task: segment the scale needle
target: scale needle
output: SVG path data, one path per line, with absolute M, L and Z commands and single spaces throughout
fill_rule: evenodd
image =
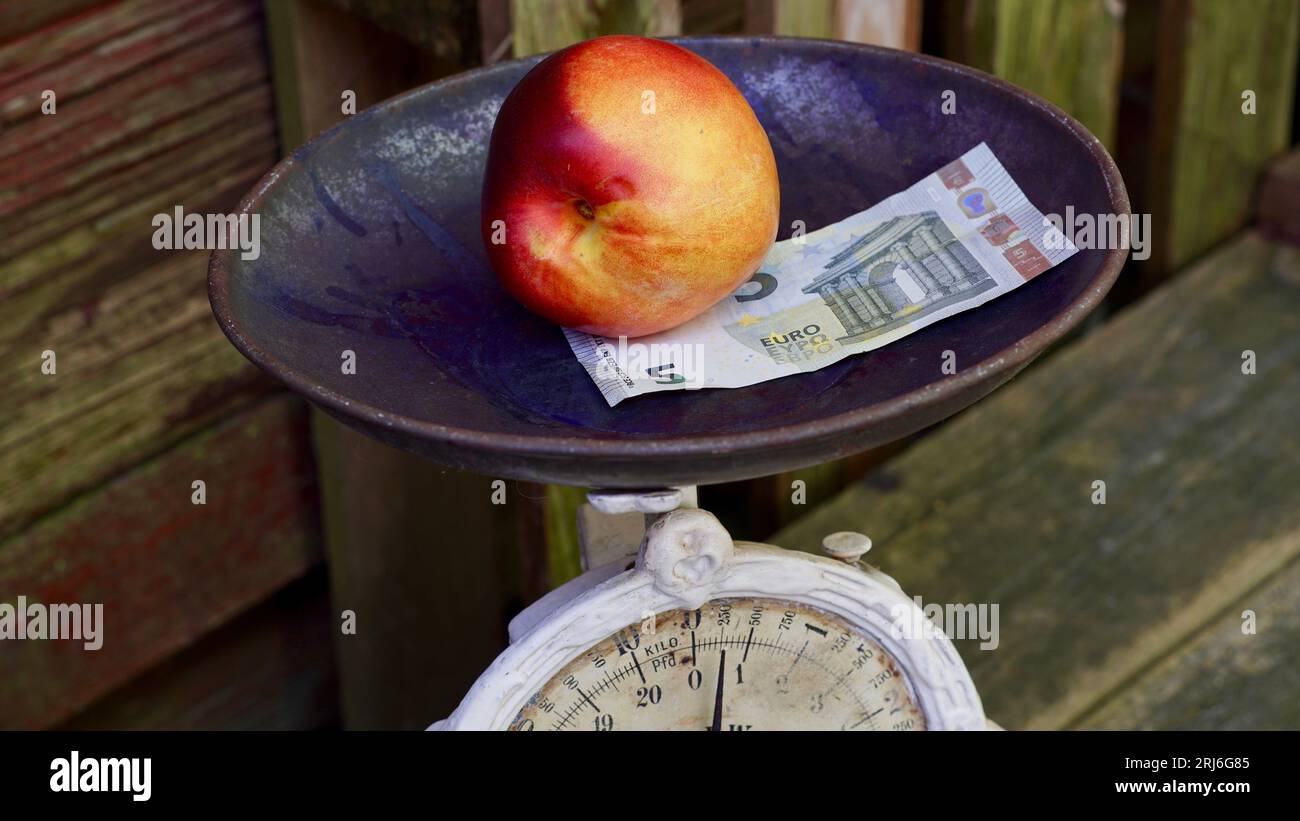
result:
M 712 722 L 711 731 L 721 731 L 723 709 L 725 674 L 726 667 L 725 662 L 725 648 L 721 653 L 715 697 L 713 720 Z

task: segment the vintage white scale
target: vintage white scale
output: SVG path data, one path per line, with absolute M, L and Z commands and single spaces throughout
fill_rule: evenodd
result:
M 696 507 L 694 487 L 645 491 L 594 491 L 579 517 L 587 572 L 541 598 L 510 622 L 510 645 L 481 676 L 452 715 L 430 729 L 459 730 L 970 730 L 990 727 L 968 672 L 949 639 L 936 628 L 917 630 L 914 625 L 929 625 L 917 605 L 892 578 L 860 560 L 872 545 L 866 536 L 848 532 L 832 534 L 823 541 L 828 558 L 732 538 L 713 515 Z
M 580 485 L 664 488 L 596 492 L 582 515 L 588 572 L 539 600 L 511 623 L 511 643 L 439 728 L 526 729 L 734 728 L 975 729 L 987 726 L 969 674 L 945 635 L 897 630 L 897 623 L 927 623 L 889 576 L 858 562 L 870 543 L 857 534 L 833 534 L 825 558 L 733 540 L 713 516 L 696 508 L 694 490 L 665 488 L 685 482 L 742 480 L 829 461 L 918 432 L 985 396 L 1070 332 L 1102 300 L 1123 265 L 1127 248 L 1081 250 L 1046 277 L 980 307 L 977 334 L 968 313 L 828 369 L 738 390 L 667 393 L 611 411 L 556 329 L 515 305 L 478 252 L 483 164 L 496 107 L 540 56 L 461 74 L 389 100 L 317 137 L 271 171 L 239 204 L 240 215 L 264 214 L 271 230 L 256 261 L 218 248 L 209 266 L 209 292 L 217 322 L 241 353 L 339 420 L 389 445 L 481 475 Z M 1051 104 L 979 72 L 913 53 L 820 39 L 694 38 L 682 43 L 721 68 L 753 102 L 765 127 L 786 134 L 772 144 L 781 168 L 784 215 L 823 226 L 915 181 L 913 170 L 937 168 L 985 140 L 1048 215 L 1086 206 L 1090 213 L 1127 214 L 1131 209 L 1117 168 L 1095 137 Z M 946 118 L 924 103 L 951 89 L 961 98 L 961 115 Z M 942 372 L 941 357 L 957 351 L 958 372 Z M 359 369 L 340 369 L 339 351 L 354 353 Z M 827 90 L 819 106 L 794 88 Z M 829 186 L 827 168 L 846 179 Z

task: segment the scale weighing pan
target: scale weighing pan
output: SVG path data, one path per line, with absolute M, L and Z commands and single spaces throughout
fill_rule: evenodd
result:
M 209 267 L 209 298 L 222 329 L 243 355 L 342 422 L 391 445 L 443 463 L 493 476 L 586 486 L 631 487 L 696 484 L 746 479 L 820 463 L 912 434 L 964 408 L 1006 381 L 1077 324 L 1099 303 L 1120 271 L 1126 250 L 1085 250 L 1009 294 L 929 327 L 879 350 L 850 357 L 823 369 L 742 388 L 667 392 L 635 397 L 609 408 L 555 325 L 528 312 L 502 289 L 486 260 L 480 233 L 480 189 L 491 128 L 505 96 L 540 56 L 460 74 L 370 107 L 324 133 L 272 169 L 240 204 L 240 214 L 260 214 L 260 257 L 245 260 L 238 250 L 214 252 Z M 675 40 L 715 64 L 740 88 L 770 136 L 781 181 L 781 240 L 800 219 L 810 231 L 858 212 L 938 169 L 984 140 L 1033 202 L 1043 213 L 1128 214 L 1130 205 L 1118 170 L 1098 140 L 1058 108 L 996 78 L 937 58 L 857 44 L 806 39 L 718 37 Z M 945 375 L 940 367 L 946 350 L 956 353 L 957 374 Z M 344 373 L 344 351 L 355 353 L 355 374 Z M 951 90 L 957 112 L 943 114 L 944 92 Z

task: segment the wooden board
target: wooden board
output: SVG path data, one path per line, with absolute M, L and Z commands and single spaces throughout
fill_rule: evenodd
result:
M 132 74 L 88 96 L 61 100 L 56 114 L 34 117 L 10 129 L 0 148 L 0 172 L 9 183 L 0 200 L 0 214 L 9 216 L 32 205 L 79 192 L 81 188 L 129 167 L 138 178 L 140 162 L 153 163 L 162 150 L 181 145 L 204 150 L 213 141 L 207 133 L 216 127 L 238 124 L 246 129 L 274 121 L 269 115 L 268 83 L 260 28 L 254 21 L 216 34 L 201 44 L 161 63 L 155 70 Z M 165 166 L 149 169 L 161 173 Z
M 123 5 L 102 7 L 102 16 L 84 17 L 85 23 L 100 19 L 112 27 L 121 13 L 132 12 L 119 31 L 109 28 L 113 35 L 83 50 L 84 44 L 61 43 L 65 48 L 55 49 L 38 48 L 30 55 L 21 54 L 8 71 L 0 75 L 0 85 L 3 89 L 0 106 L 0 122 L 6 126 L 25 117 L 39 116 L 43 90 L 53 90 L 59 99 L 69 100 L 136 73 L 147 70 L 151 64 L 197 45 L 217 33 L 258 19 L 260 12 L 256 0 L 193 0 L 188 3 L 159 6 L 156 0 L 137 0 Z M 48 42 L 44 32 L 36 32 L 29 36 L 33 41 Z M 98 38 L 103 31 L 92 27 L 88 30 L 92 38 Z M 25 49 L 25 41 L 20 41 L 12 48 Z M 14 58 L 0 57 L 6 63 Z
M 507 563 L 513 537 L 513 488 L 507 488 L 507 505 L 493 505 L 491 478 L 444 470 L 354 433 L 342 436 L 331 430 L 317 439 L 335 621 L 348 609 L 356 615 L 357 634 L 341 636 L 337 644 L 344 725 L 352 729 L 422 729 L 451 712 L 478 676 L 506 645 L 505 624 L 511 614 Z
M 329 603 L 328 584 L 323 568 L 319 568 L 275 594 L 269 601 L 250 610 L 99 701 L 58 727 L 67 730 L 312 730 L 338 725 L 338 696 L 334 665 L 333 640 L 338 628 Z
M 1260 184 L 1256 212 L 1258 224 L 1263 231 L 1280 241 L 1300 246 L 1300 150 L 1294 150 L 1277 160 L 1268 168 Z
M 4 99 L 5 134 L 0 143 L 0 174 L 7 182 L 0 194 L 0 292 L 0 378 L 6 386 L 7 413 L 0 427 L 0 539 L 12 536 L 41 516 L 247 404 L 272 387 L 230 347 L 210 317 L 205 288 L 207 252 L 154 250 L 152 218 L 179 205 L 189 212 L 225 212 L 267 170 L 275 158 L 275 133 L 257 1 L 176 5 L 155 0 L 126 0 L 101 5 L 0 46 L 0 99 Z M 59 94 L 56 114 L 39 114 L 39 91 L 50 86 Z M 41 372 L 44 350 L 57 356 L 56 374 Z
M 72 641 L 0 641 L 0 728 L 36 728 L 56 723 L 260 601 L 319 562 L 320 548 L 313 459 L 306 442 L 306 412 L 300 401 L 282 396 L 262 403 L 203 432 L 160 457 L 135 468 L 0 545 L 0 591 L 11 606 L 19 595 L 43 603 L 94 603 L 103 604 L 103 648 L 88 652 Z M 206 482 L 206 505 L 191 504 L 194 480 Z
M 895 48 L 914 51 L 920 48 L 922 9 L 921 0 L 837 0 L 835 28 L 837 39 L 875 44 Z
M 0 424 L 0 590 L 7 602 L 20 594 L 39 601 L 97 602 L 105 606 L 105 648 L 88 653 L 63 642 L 5 642 L 0 649 L 0 726 L 39 727 L 59 721 L 258 602 L 320 560 L 319 520 L 305 408 L 293 399 L 261 400 L 274 387 L 230 347 L 212 319 L 206 296 L 206 251 L 154 250 L 152 217 L 181 205 L 187 213 L 227 212 L 275 160 L 276 136 L 258 0 L 124 0 L 91 4 L 58 2 L 3 29 L 17 38 L 0 42 L 0 237 L 0 379 L 5 385 L 6 413 Z M 208 505 L 191 505 L 191 481 L 207 481 Z M 41 113 L 41 91 L 57 92 L 57 112 Z M 46 349 L 58 357 L 55 374 L 41 372 Z
M 1093 333 L 1057 353 L 858 484 L 773 537 L 780 545 L 816 551 L 824 534 L 841 530 L 865 531 L 878 545 L 868 559 L 896 577 L 905 589 L 929 602 L 998 604 L 1000 610 L 1000 648 L 982 652 L 970 641 L 957 642 L 993 719 L 1010 728 L 1066 727 L 1165 654 L 1198 636 L 1211 620 L 1300 555 L 1300 441 L 1292 430 L 1300 412 L 1300 251 L 1247 233 Z M 1094 481 L 1106 482 L 1106 505 L 1093 504 Z M 1245 350 L 1257 356 L 1257 374 L 1242 373 Z
M 1144 278 L 1156 282 L 1232 235 L 1250 219 L 1258 177 L 1271 160 L 1289 148 L 1300 35 L 1300 5 L 1290 0 L 1262 0 L 1249 4 L 1249 12 L 1232 0 L 1162 0 L 1158 30 L 1157 57 L 1148 204 L 1154 219 L 1152 234 L 1155 239 L 1152 259 Z M 1255 92 L 1255 114 L 1243 114 L 1243 92 Z
M 62 22 L 87 9 L 103 2 L 103 0 L 45 0 L 36 4 L 28 0 L 0 0 L 0 42 L 7 41 L 41 28 Z
M 1115 143 L 1123 43 L 1124 4 L 1106 0 L 969 0 L 964 12 L 962 53 L 954 57 L 998 76 L 1049 99 L 1076 118 L 1113 151 Z
M 480 63 L 475 21 L 475 3 L 471 0 L 324 0 L 331 5 L 348 13 L 352 18 L 369 22 L 386 32 L 400 36 L 441 60 L 466 67 Z
M 1163 729 L 1266 730 L 1300 728 L 1300 592 L 1300 564 L 1292 563 L 1261 586 L 1241 597 L 1191 639 L 1120 689 L 1113 697 L 1071 726 L 1080 729 Z M 1254 613 L 1256 633 L 1243 630 L 1246 611 Z
M 0 379 L 6 386 L 7 414 L 0 432 L 0 538 L 11 536 L 37 519 L 153 454 L 157 454 L 270 391 L 272 386 L 233 349 L 212 321 L 204 290 L 207 252 L 183 252 L 166 258 L 137 275 L 82 294 L 83 303 L 46 309 L 40 299 L 57 299 L 44 288 L 5 300 L 0 311 L 13 335 L 6 333 Z M 56 352 L 57 373 L 42 374 L 42 350 Z M 58 298 L 76 298 L 67 289 Z
M 358 633 L 340 637 L 337 648 L 343 726 L 356 729 L 420 729 L 451 712 L 471 683 L 505 645 L 505 623 L 519 603 L 512 590 L 515 495 L 510 487 L 507 506 L 492 505 L 492 477 L 450 472 L 430 462 L 380 444 L 314 410 L 312 431 L 318 456 L 334 620 L 346 609 L 355 612 Z M 418 49 L 367 21 L 315 0 L 268 4 L 268 34 L 272 47 L 283 148 L 289 150 L 343 118 L 339 103 L 344 89 L 357 93 L 357 111 L 448 69 L 445 64 L 425 60 Z
M 839 39 L 917 51 L 920 43 L 922 5 L 919 0 L 745 0 L 745 32 L 755 34 Z
M 745 0 L 681 0 L 682 33 L 687 36 L 721 35 L 742 34 L 745 29 Z
M 556 50 L 585 39 L 608 34 L 639 34 L 647 36 L 671 36 L 681 33 L 681 10 L 679 0 L 553 0 L 547 3 L 539 3 L 528 0 L 512 0 L 511 11 L 514 56 L 519 57 Z

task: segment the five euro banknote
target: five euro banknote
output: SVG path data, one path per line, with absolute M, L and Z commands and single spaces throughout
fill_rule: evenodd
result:
M 976 307 L 1015 288 L 1070 257 L 1077 250 L 1030 201 L 983 142 L 935 172 L 868 209 L 820 229 L 776 243 L 752 278 L 706 313 L 670 330 L 634 339 L 601 337 L 565 328 L 570 346 L 611 407 L 632 396 L 668 390 L 740 387 L 825 367 L 851 355 L 877 349 L 945 318 Z

